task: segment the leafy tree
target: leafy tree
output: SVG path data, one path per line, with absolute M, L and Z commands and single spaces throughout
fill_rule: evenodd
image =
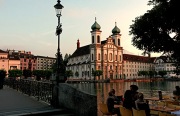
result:
M 15 70 L 10 70 L 8 71 L 9 75 L 9 77 L 18 77 L 22 76 L 22 70 L 17 69 Z
M 44 75 L 47 81 L 48 80 L 49 80 L 52 74 L 52 70 L 44 70 Z
M 159 71 L 158 74 L 162 77 L 164 77 L 167 73 L 167 71 Z
M 75 74 L 76 77 L 79 77 L 79 72 L 76 71 Z
M 100 80 L 100 76 L 104 73 L 100 70 L 93 70 L 92 73 L 93 77 L 94 75 L 94 79 L 95 81 L 95 77 L 98 76 Z
M 25 78 L 33 76 L 32 75 L 32 71 L 30 70 L 25 70 L 27 69 L 23 70 L 23 75 Z
M 132 41 L 133 45 L 139 49 L 144 51 L 145 52 L 156 52 L 160 53 L 161 52 L 166 53 L 170 53 L 172 57 L 176 59 L 178 63 L 180 60 L 180 18 L 178 13 L 176 12 L 180 11 L 180 1 L 178 0 L 149 0 L 148 5 L 154 6 L 153 7 L 153 8 L 143 15 L 135 18 L 132 25 L 130 27 L 130 35 L 133 35 Z
M 6 76 L 6 72 L 7 74 L 6 70 L 2 69 L 1 71 L 0 69 L 0 89 L 3 89 L 4 79 Z
M 33 75 L 36 76 L 36 80 L 39 81 L 43 75 L 43 70 L 33 70 Z
M 68 77 L 73 76 L 73 72 L 70 70 L 66 70 L 65 73 L 66 76 Z

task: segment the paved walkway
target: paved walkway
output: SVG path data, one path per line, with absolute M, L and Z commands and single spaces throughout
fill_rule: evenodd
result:
M 4 87 L 3 89 L 0 89 L 0 116 L 11 116 L 9 115 L 17 116 L 21 114 L 25 114 L 37 112 L 55 110 L 54 108 L 53 108 L 49 105 L 45 103 L 38 101 L 35 99 L 19 92 L 13 89 L 9 88 L 5 86 Z

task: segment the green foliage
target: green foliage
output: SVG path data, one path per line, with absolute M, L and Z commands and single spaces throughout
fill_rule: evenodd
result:
M 66 70 L 65 73 L 66 77 L 68 77 L 73 76 L 73 72 L 70 70 Z
M 10 70 L 8 71 L 9 75 L 9 77 L 18 77 L 22 76 L 22 70 L 17 69 L 15 70 Z
M 23 70 L 23 75 L 25 78 L 33 76 L 32 75 L 32 71 L 30 70 L 25 70 L 27 69 Z
M 148 4 L 153 6 L 153 8 L 143 15 L 136 17 L 133 23 L 130 27 L 130 35 L 133 35 L 132 41 L 133 45 L 134 46 L 141 50 L 143 50 L 146 52 L 157 52 L 170 53 L 172 57 L 176 59 L 179 63 L 180 61 L 180 34 L 180 18 L 178 13 L 176 12 L 180 11 L 180 1 L 178 0 L 150 0 Z
M 7 74 L 6 70 L 2 69 L 0 71 L 0 78 L 5 78 L 5 77 Z
M 159 71 L 158 74 L 162 77 L 164 77 L 167 73 L 167 71 Z
M 76 77 L 79 77 L 79 72 L 76 71 L 75 74 Z
M 94 80 L 96 76 L 100 77 L 103 73 L 102 70 L 93 70 L 92 72 L 92 76 L 94 76 Z
M 49 80 L 51 75 L 52 75 L 52 70 L 33 70 L 33 75 L 36 76 L 36 80 L 40 80 L 40 78 L 45 78 L 43 79 Z

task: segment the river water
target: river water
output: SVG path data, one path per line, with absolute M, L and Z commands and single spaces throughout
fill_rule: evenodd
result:
M 116 93 L 115 93 L 117 96 L 124 95 L 124 92 L 129 89 L 130 89 L 130 85 L 132 85 L 133 84 L 138 86 L 139 87 L 138 92 L 142 92 L 144 94 L 144 98 L 145 97 L 157 96 L 158 95 L 158 91 L 161 90 L 163 95 L 168 95 L 172 96 L 173 89 L 174 90 L 175 90 L 175 86 L 179 85 L 180 87 L 180 81 L 157 81 L 153 82 L 128 82 L 110 83 L 85 83 L 71 84 L 76 87 L 76 88 L 88 93 L 95 95 L 97 95 L 97 104 L 102 102 L 105 103 L 108 96 L 108 93 L 112 88 L 115 89 Z M 100 115 L 100 113 L 98 110 L 98 115 Z

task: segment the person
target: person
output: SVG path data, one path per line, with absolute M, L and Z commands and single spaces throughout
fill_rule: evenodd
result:
M 115 106 L 114 101 L 114 97 L 112 92 L 110 90 L 109 95 L 106 102 L 107 102 L 106 105 L 107 103 L 108 111 L 113 114 L 118 114 L 116 115 L 120 116 L 120 109 L 118 108 L 114 108 L 114 104 Z
M 114 99 L 115 104 L 121 104 L 122 101 L 122 99 L 118 98 L 118 96 L 115 95 L 115 89 L 111 89 L 110 92 L 112 92 Z M 120 96 L 119 97 L 120 97 Z
M 138 97 L 136 101 L 135 102 L 135 109 L 140 110 L 145 110 L 146 116 L 150 116 L 150 110 L 149 106 L 148 101 L 146 101 L 145 102 L 143 93 L 138 93 Z
M 173 91 L 173 95 L 180 96 L 180 87 L 178 86 L 174 87 L 177 89 Z
M 138 91 L 138 86 L 136 85 L 131 85 L 130 88 L 130 90 L 126 90 L 124 96 L 123 107 L 124 107 L 131 110 L 133 108 L 131 107 L 135 107 L 135 100 L 137 100 L 137 96 L 138 94 L 137 89 Z
M 180 87 L 179 86 L 175 86 L 176 90 L 173 91 L 173 96 L 174 94 L 175 99 L 180 99 Z

